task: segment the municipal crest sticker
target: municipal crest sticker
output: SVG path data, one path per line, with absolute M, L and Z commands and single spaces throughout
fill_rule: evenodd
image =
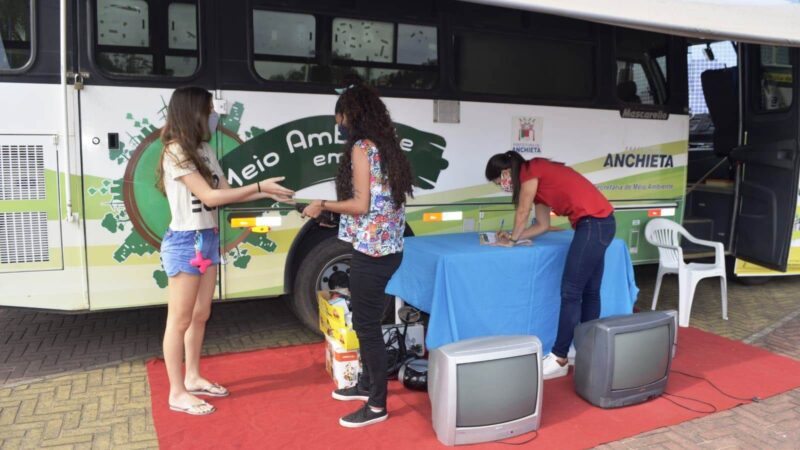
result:
M 521 153 L 541 153 L 543 118 L 539 117 L 517 116 L 512 117 L 512 150 Z

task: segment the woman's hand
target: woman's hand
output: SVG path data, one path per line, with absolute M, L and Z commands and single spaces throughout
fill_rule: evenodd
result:
M 320 215 L 323 210 L 321 200 L 314 200 L 304 209 L 301 215 L 303 217 L 310 217 L 316 219 Z
M 286 177 L 275 177 L 260 181 L 258 181 L 261 192 L 265 193 L 271 196 L 279 196 L 283 198 L 291 198 L 294 196 L 295 192 L 291 190 L 280 185 L 279 182 L 284 180 Z
M 506 236 L 498 237 L 494 245 L 504 247 L 513 247 L 514 245 L 507 233 L 501 232 L 497 234 L 501 234 L 500 233 L 506 234 Z
M 506 239 L 510 239 L 510 233 L 505 231 L 498 231 L 496 234 L 496 236 L 497 240 Z
M 268 198 L 270 198 L 275 201 L 278 202 L 292 205 L 296 203 L 292 197 L 288 196 L 274 195 L 266 194 Z

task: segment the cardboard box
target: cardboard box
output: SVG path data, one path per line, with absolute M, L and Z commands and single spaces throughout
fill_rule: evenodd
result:
M 333 328 L 324 316 L 320 315 L 320 329 L 324 335 L 333 339 L 338 342 L 343 349 L 349 351 L 359 349 L 359 343 L 355 331 L 348 327 L 340 328 Z
M 334 328 L 331 335 L 338 343 L 340 345 L 346 350 L 359 350 L 359 342 L 356 335 L 355 331 L 350 328 Z
M 319 316 L 327 319 L 330 328 L 344 328 L 352 325 L 348 319 L 351 317 L 350 312 L 345 299 L 341 297 L 337 298 L 332 298 L 337 293 L 334 291 L 318 291 Z
M 337 341 L 327 335 L 326 340 L 326 370 L 334 381 L 337 389 L 342 389 L 354 386 L 357 382 L 361 369 L 358 351 L 349 351 L 341 347 Z

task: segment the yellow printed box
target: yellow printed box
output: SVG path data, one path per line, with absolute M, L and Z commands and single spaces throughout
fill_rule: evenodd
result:
M 357 382 L 361 369 L 358 350 L 350 351 L 343 348 L 336 340 L 329 336 L 326 336 L 326 370 L 333 380 L 337 389 L 342 389 L 354 386 Z
M 359 347 L 359 343 L 355 332 L 349 327 L 345 327 L 333 328 L 324 316 L 320 315 L 320 329 L 324 335 L 333 339 L 339 343 L 345 350 L 357 350 Z
M 331 328 L 343 328 L 349 326 L 347 319 L 349 312 L 346 302 L 343 297 L 337 297 L 337 292 L 327 291 L 320 291 L 318 294 L 319 314 L 321 319 L 325 318 Z M 322 322 L 320 322 L 322 332 L 322 326 Z

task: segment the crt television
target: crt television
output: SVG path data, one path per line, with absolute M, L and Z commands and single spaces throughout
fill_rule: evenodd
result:
M 473 338 L 449 344 L 429 351 L 428 391 L 431 402 L 433 427 L 438 439 L 445 445 L 469 444 L 504 439 L 536 430 L 540 424 L 542 397 L 542 353 L 540 340 L 534 336 L 493 336 Z
M 574 381 L 576 392 L 591 404 L 604 408 L 614 408 L 640 403 L 661 395 L 665 389 L 673 356 L 676 328 L 675 314 L 671 312 L 652 311 L 627 315 L 613 316 L 582 323 L 575 330 L 574 340 L 576 351 Z

